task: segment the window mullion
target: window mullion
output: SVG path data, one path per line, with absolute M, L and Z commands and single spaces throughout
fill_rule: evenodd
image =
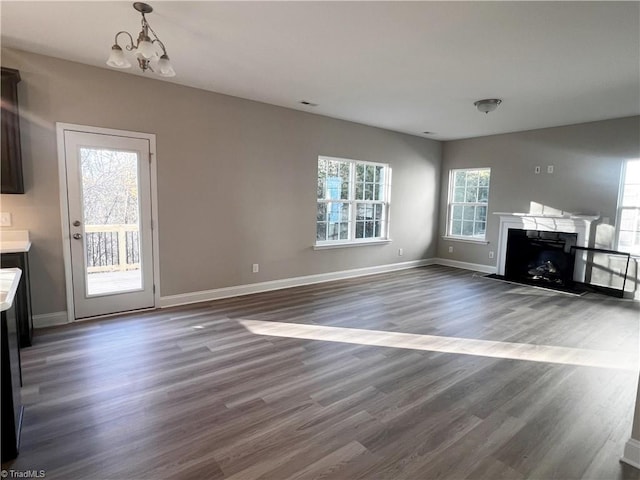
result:
M 350 203 L 349 214 L 349 240 L 355 240 L 355 217 L 356 219 L 355 210 L 356 174 L 356 162 L 351 162 L 350 167 L 350 176 L 349 199 Z

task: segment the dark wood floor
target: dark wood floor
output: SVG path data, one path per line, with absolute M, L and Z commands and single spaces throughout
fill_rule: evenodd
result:
M 638 374 L 639 303 L 594 295 L 576 297 L 490 280 L 463 270 L 433 266 L 417 269 L 248 296 L 38 331 L 34 346 L 23 351 L 25 414 L 20 457 L 9 468 L 16 470 L 46 470 L 46 479 L 401 479 L 640 478 L 639 472 L 618 462 L 630 433 Z M 604 366 L 585 366 L 580 362 L 592 352 L 595 359 L 614 359 Z

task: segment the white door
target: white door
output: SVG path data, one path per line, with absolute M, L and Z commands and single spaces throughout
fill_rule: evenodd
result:
M 153 307 L 154 301 L 150 166 L 150 139 L 64 130 L 64 149 L 67 193 L 73 305 L 76 319 Z

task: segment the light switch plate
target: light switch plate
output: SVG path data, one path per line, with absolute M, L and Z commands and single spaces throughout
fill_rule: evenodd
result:
M 11 213 L 7 212 L 1 212 L 0 215 L 0 227 L 8 227 L 12 226 L 12 220 Z

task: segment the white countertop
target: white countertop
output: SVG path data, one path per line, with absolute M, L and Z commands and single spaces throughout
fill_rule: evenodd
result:
M 0 233 L 0 254 L 9 253 L 21 253 L 30 251 L 31 243 L 29 237 L 29 232 L 26 230 L 2 230 Z
M 12 307 L 21 276 L 22 273 L 20 269 L 16 268 L 11 268 L 9 269 L 0 269 L 0 311 L 5 311 Z

